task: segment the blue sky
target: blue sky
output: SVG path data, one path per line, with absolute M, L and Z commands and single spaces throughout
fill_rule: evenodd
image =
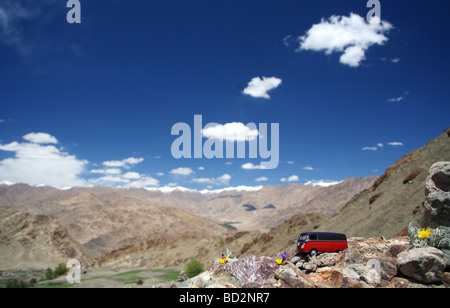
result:
M 381 23 L 368 24 L 366 1 L 264 1 L 207 1 L 81 0 L 81 24 L 68 24 L 66 1 L 1 0 L 0 12 L 0 182 L 67 187 L 79 185 L 104 185 L 142 187 L 182 186 L 194 189 L 217 189 L 226 187 L 267 185 L 294 182 L 340 181 L 348 177 L 378 175 L 405 154 L 420 147 L 449 127 L 449 64 L 450 44 L 446 20 L 450 7 L 448 1 L 381 1 Z M 174 159 L 170 148 L 177 137 L 170 134 L 174 124 L 181 122 L 194 126 L 194 115 L 203 115 L 203 124 L 252 123 L 279 123 L 279 166 L 273 170 L 248 168 L 260 165 L 264 159 Z

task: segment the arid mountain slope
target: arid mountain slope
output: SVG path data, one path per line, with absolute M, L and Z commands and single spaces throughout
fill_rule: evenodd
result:
M 228 248 L 236 257 L 243 257 L 251 255 L 274 255 L 284 251 L 295 252 L 295 246 L 298 236 L 303 232 L 314 230 L 330 218 L 319 214 L 304 214 L 293 217 L 278 227 L 273 229 L 267 233 L 261 233 L 257 231 L 249 232 L 235 232 L 207 239 L 198 239 L 187 237 L 171 240 L 150 241 L 144 244 L 137 246 L 125 246 L 109 254 L 98 260 L 97 266 L 128 267 L 173 267 L 181 269 L 194 257 L 207 267 L 212 266 L 213 260 L 219 258 L 222 254 L 226 254 Z
M 115 192 L 146 202 L 161 205 L 179 207 L 189 212 L 202 217 L 218 224 L 230 222 L 240 231 L 251 231 L 258 230 L 262 232 L 266 232 L 282 223 L 294 215 L 301 213 L 319 213 L 327 215 L 335 214 L 356 194 L 372 185 L 376 177 L 366 177 L 364 178 L 350 178 L 336 185 L 328 187 L 322 187 L 300 184 L 279 185 L 267 186 L 257 191 L 225 191 L 219 194 L 204 195 L 197 192 L 191 192 L 175 191 L 166 195 L 160 192 L 132 189 L 116 189 Z M 93 189 L 87 191 L 94 193 Z
M 70 238 L 66 230 L 52 217 L 40 215 L 34 215 L 18 212 L 10 209 L 0 208 L 0 269 L 19 269 L 56 267 L 59 263 L 65 263 L 70 259 L 78 259 L 86 265 L 92 264 L 92 259 L 86 251 L 81 245 Z
M 366 237 L 377 236 L 391 237 L 406 227 L 412 221 L 422 224 L 423 210 L 422 202 L 425 198 L 425 182 L 430 167 L 436 162 L 450 160 L 450 128 L 442 134 L 428 143 L 423 147 L 406 155 L 386 170 L 385 174 L 375 181 L 373 186 L 357 195 L 335 216 L 327 223 L 320 227 L 318 230 L 342 232 L 350 236 L 362 236 Z
M 8 187 L 0 187 L 0 207 L 5 207 L 26 213 L 37 215 L 48 215 L 54 217 L 68 232 L 69 236 L 82 244 L 97 255 L 108 253 L 125 245 L 136 245 L 155 239 L 172 239 L 177 238 L 181 235 L 202 238 L 207 238 L 225 233 L 226 229 L 218 225 L 211 223 L 204 219 L 184 211 L 178 208 L 157 206 L 145 203 L 139 200 L 108 191 L 100 195 L 95 195 L 89 192 L 72 190 L 64 191 L 48 188 L 35 188 L 25 185 L 15 185 Z

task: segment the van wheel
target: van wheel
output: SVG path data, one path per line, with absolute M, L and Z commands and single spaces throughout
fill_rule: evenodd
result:
M 316 249 L 312 249 L 310 252 L 310 256 L 312 257 L 317 256 L 318 252 Z

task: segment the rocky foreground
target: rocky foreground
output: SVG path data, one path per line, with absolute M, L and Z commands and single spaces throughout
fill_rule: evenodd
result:
M 393 288 L 446 288 L 450 286 L 450 273 L 445 271 L 446 265 L 442 251 L 433 247 L 415 248 L 410 244 L 407 237 L 390 239 L 376 238 L 349 238 L 349 248 L 341 253 L 323 254 L 316 257 L 302 259 L 294 252 L 289 254 L 282 264 L 278 265 L 275 258 L 251 256 L 240 259 L 231 259 L 225 264 L 219 264 L 218 260 L 213 268 L 189 280 L 160 286 L 162 287 L 201 288 L 374 288 L 378 287 Z

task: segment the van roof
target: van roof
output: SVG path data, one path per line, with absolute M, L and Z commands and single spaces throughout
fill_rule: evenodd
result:
M 321 235 L 319 234 L 325 235 L 329 234 L 338 235 L 346 235 L 341 233 L 327 232 L 305 232 L 300 235 L 309 235 L 314 234 Z

